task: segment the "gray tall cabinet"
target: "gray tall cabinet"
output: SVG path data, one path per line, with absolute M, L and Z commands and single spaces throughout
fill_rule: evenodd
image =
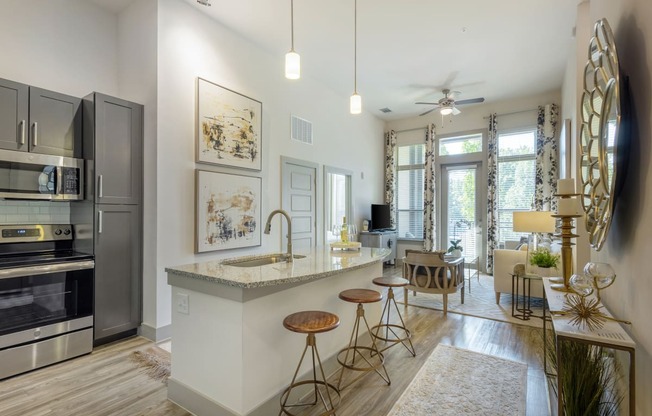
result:
M 93 240 L 95 260 L 95 345 L 136 333 L 142 319 L 142 232 L 143 134 L 143 106 L 138 104 L 98 93 L 94 93 L 84 98 L 84 157 L 87 161 L 87 199 L 93 202 Z
M 81 99 L 71 96 L 35 87 L 4 79 L 0 79 L 0 149 L 38 153 L 69 157 L 80 158 L 82 153 L 82 127 Z

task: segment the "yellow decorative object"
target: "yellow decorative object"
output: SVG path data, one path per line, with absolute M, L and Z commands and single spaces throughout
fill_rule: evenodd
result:
M 337 249 L 344 250 L 360 250 L 361 246 L 360 242 L 347 241 L 349 242 L 334 242 L 330 243 L 331 250 Z

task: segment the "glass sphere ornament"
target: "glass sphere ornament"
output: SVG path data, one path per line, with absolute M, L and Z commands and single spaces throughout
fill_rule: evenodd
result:
M 573 274 L 569 280 L 569 286 L 579 295 L 583 297 L 589 296 L 594 292 L 594 288 L 592 279 L 584 274 Z
M 593 285 L 596 290 L 596 296 L 599 302 L 600 300 L 600 291 L 610 286 L 615 282 L 616 274 L 614 270 L 609 263 L 589 262 L 584 266 L 584 274 L 592 279 Z

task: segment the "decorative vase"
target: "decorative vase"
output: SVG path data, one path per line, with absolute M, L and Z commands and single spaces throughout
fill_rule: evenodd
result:
M 459 258 L 462 257 L 462 251 L 458 249 L 455 249 L 450 251 L 450 255 L 455 258 Z

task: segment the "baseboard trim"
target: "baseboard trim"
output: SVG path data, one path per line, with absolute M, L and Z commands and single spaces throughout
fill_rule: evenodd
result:
M 171 324 L 167 325 L 157 328 L 155 328 L 146 324 L 142 324 L 140 327 L 139 334 L 140 335 L 156 343 L 165 340 L 170 339 L 172 335 L 172 329 Z

